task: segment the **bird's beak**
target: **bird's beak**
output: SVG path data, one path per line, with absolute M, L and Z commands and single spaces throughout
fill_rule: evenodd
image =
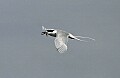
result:
M 48 35 L 48 33 L 46 32 L 42 32 L 41 35 L 44 35 L 44 33 L 47 37 Z
M 43 35 L 47 32 L 42 32 L 41 35 Z

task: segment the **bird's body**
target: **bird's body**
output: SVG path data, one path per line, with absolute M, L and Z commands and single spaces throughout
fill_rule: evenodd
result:
M 56 37 L 54 41 L 55 43 L 56 48 L 58 52 L 63 53 L 66 51 L 67 51 L 67 46 L 68 38 L 78 40 L 83 41 L 85 40 L 80 40 L 80 39 L 76 37 L 81 37 L 82 39 L 82 36 L 73 36 L 72 34 L 62 30 L 56 29 L 47 29 L 43 26 L 42 25 L 42 29 L 45 31 L 40 34 L 42 35 L 46 34 L 47 37 L 48 35 L 54 37 Z M 88 37 L 85 37 L 83 38 L 88 38 L 94 40 L 96 40 Z M 87 41 L 85 41 L 85 42 L 86 42 Z

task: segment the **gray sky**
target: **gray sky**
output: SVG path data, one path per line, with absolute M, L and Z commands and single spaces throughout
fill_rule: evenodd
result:
M 0 0 L 0 78 L 120 78 L 120 0 Z M 43 25 L 47 28 L 57 28 L 65 30 L 72 33 L 76 35 L 87 36 L 97 39 L 94 43 L 93 41 L 87 43 L 70 40 L 68 44 L 68 51 L 63 54 L 58 53 L 55 48 L 54 43 L 54 38 L 42 36 L 40 35 L 41 31 L 41 26 Z

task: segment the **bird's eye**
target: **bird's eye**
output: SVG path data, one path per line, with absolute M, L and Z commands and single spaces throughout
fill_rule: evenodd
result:
M 49 32 L 53 32 L 55 30 L 46 30 Z

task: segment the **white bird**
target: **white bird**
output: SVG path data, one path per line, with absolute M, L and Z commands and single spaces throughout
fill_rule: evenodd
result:
M 63 53 L 66 51 L 67 51 L 67 46 L 68 38 L 81 41 L 87 42 L 87 41 L 79 39 L 80 38 L 87 38 L 92 40 L 96 40 L 95 39 L 88 37 L 77 36 L 73 36 L 72 34 L 62 30 L 56 29 L 46 29 L 43 25 L 42 28 L 43 32 L 40 34 L 43 35 L 45 34 L 46 36 L 50 35 L 48 36 L 56 37 L 54 41 L 55 42 L 55 46 L 58 52 Z

